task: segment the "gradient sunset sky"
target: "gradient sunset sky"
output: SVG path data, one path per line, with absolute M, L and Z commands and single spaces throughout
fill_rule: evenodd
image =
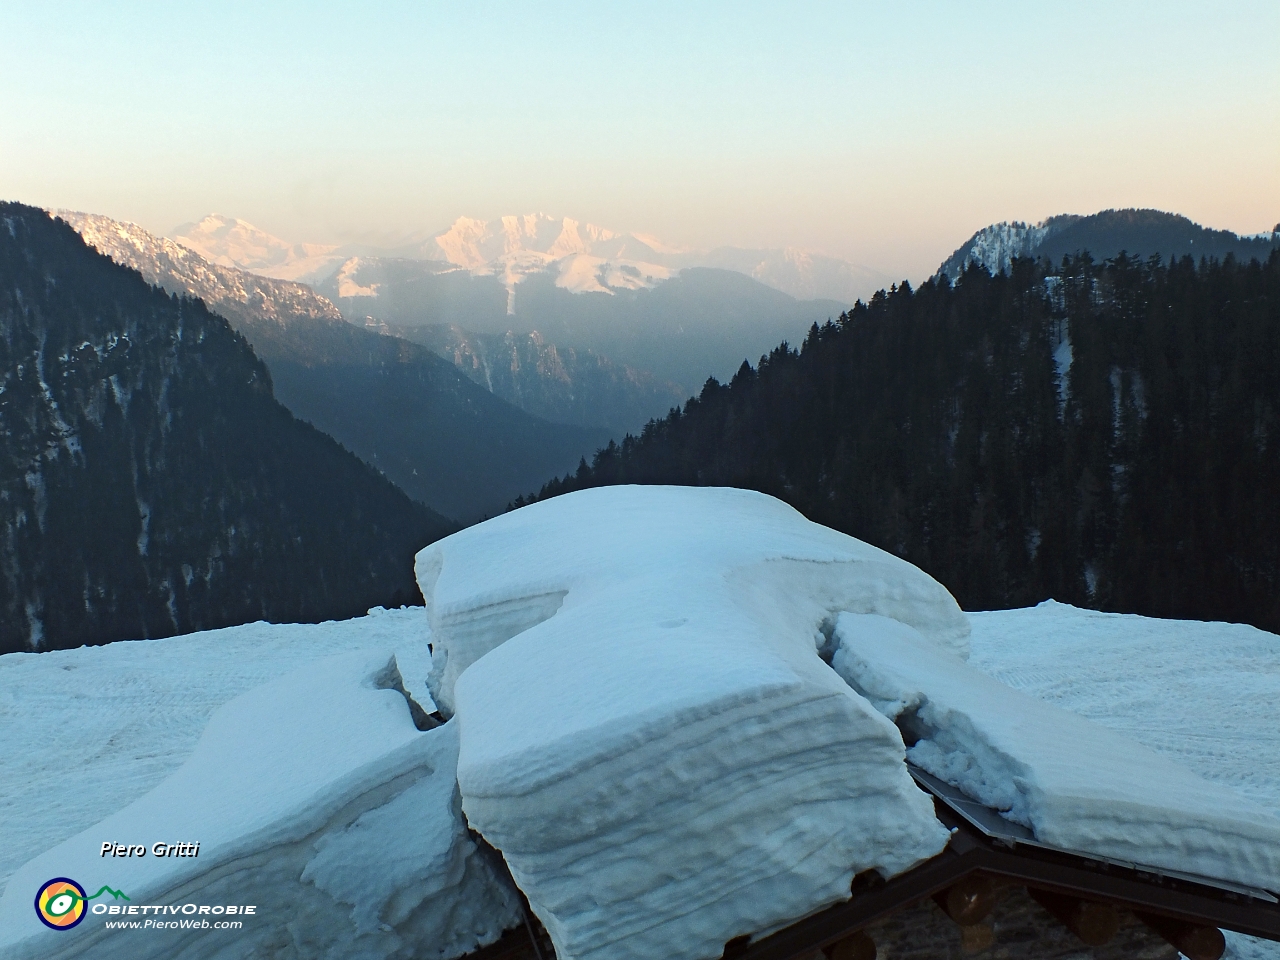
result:
M 162 233 L 213 211 L 240 217 L 289 240 L 327 242 L 441 230 L 460 214 L 485 218 L 541 210 L 694 247 L 798 245 L 919 280 L 975 230 L 989 222 L 1139 205 L 1181 213 L 1207 225 L 1252 234 L 1280 222 L 1280 2 L 1215 3 L 511 3 L 169 3 L 5 3 L 0 10 L 0 198 L 108 214 Z

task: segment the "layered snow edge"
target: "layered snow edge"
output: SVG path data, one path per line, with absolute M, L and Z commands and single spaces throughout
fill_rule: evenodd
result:
M 876 616 L 841 614 L 836 625 L 835 670 L 905 734 L 908 760 L 1018 824 L 1030 828 L 1038 841 L 1067 850 L 1272 890 L 1280 890 L 1280 819 L 1231 789 L 1214 784 L 1133 741 L 1066 710 L 1042 702 L 1002 684 L 925 640 L 918 632 L 901 623 Z
M 763 934 L 848 896 L 852 877 L 867 869 L 893 876 L 938 853 L 949 838 L 906 771 L 898 731 L 835 675 L 817 654 L 840 609 L 873 610 L 905 619 L 950 649 L 965 653 L 968 623 L 944 588 L 898 558 L 810 522 L 777 500 L 743 490 L 616 486 L 542 502 L 447 538 L 418 554 L 418 573 L 433 627 L 432 695 L 461 725 L 459 780 L 466 819 L 500 851 L 563 958 L 717 957 L 734 936 Z
M 741 490 L 615 487 L 574 494 L 535 505 L 446 539 L 418 554 L 418 573 L 433 628 L 432 696 L 461 723 L 459 781 L 467 820 L 498 848 L 564 958 L 717 957 L 728 939 L 770 931 L 848 895 L 850 877 L 867 868 L 892 877 L 940 851 L 947 841 L 927 799 L 907 778 L 907 758 L 1031 830 L 1038 841 L 1065 849 L 1270 889 L 1280 887 L 1280 821 L 1249 801 L 1081 718 L 1023 696 L 967 666 L 969 624 L 946 590 L 910 564 L 812 523 L 772 498 Z

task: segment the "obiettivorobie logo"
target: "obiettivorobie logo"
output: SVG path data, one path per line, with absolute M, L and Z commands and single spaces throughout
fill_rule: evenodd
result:
M 40 887 L 35 899 L 35 910 L 42 923 L 54 930 L 68 930 L 81 922 L 86 912 L 86 902 L 108 892 L 116 899 L 130 899 L 123 892 L 104 885 L 93 895 L 87 896 L 83 887 L 75 881 L 64 877 L 50 879 Z
M 34 904 L 37 915 L 44 925 L 55 930 L 68 930 L 78 925 L 87 913 L 112 916 L 105 924 L 106 929 L 130 930 L 197 929 L 228 930 L 241 929 L 244 922 L 238 918 L 256 915 L 258 905 L 250 904 L 124 904 L 100 902 L 88 907 L 88 902 L 108 893 L 116 900 L 130 901 L 130 896 L 105 884 L 93 895 L 88 895 L 79 883 L 69 878 L 60 877 L 49 880 L 38 889 Z M 134 920 L 135 915 L 146 919 Z

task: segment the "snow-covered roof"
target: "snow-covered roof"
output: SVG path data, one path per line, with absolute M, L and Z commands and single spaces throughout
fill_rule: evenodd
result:
M 965 616 L 942 587 L 906 562 L 808 521 L 775 499 L 739 490 L 619 487 L 576 493 L 515 511 L 445 539 L 419 554 L 417 572 L 430 606 L 317 626 L 259 624 L 179 638 L 0 658 L 0 812 L 9 849 L 0 850 L 0 951 L 7 956 L 170 956 L 180 943 L 194 957 L 231 944 L 266 949 L 305 928 L 316 956 L 459 956 L 522 920 L 506 871 L 467 835 L 470 826 L 496 846 L 564 957 L 717 957 L 730 937 L 763 934 L 847 897 L 854 872 L 904 875 L 948 843 L 929 797 L 911 783 L 907 757 L 1060 847 L 1270 888 L 1280 887 L 1280 761 L 1266 753 L 1280 691 L 1280 638 L 1247 628 L 1111 617 L 1059 606 Z M 126 891 L 135 903 L 257 902 L 256 926 L 214 937 L 107 934 L 97 913 L 69 933 L 43 929 L 31 906 L 37 886 L 56 875 Z M 199 841 L 199 858 L 101 858 L 100 844 Z M 418 731 L 394 676 L 426 707 L 427 641 L 434 644 L 429 683 L 450 722 Z
M 913 740 L 907 760 L 1031 831 L 1038 841 L 1061 849 L 1234 882 L 1267 890 L 1280 890 L 1280 819 L 1229 788 L 1215 784 L 1132 740 L 1070 712 L 1010 688 L 933 645 L 907 625 L 878 616 L 845 614 L 838 619 L 833 668 Z

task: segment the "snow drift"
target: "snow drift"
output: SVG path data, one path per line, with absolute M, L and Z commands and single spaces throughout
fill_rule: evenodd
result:
M 835 670 L 904 731 L 910 761 L 1033 831 L 1037 840 L 1057 847 L 1274 890 L 1280 889 L 1280 820 L 1234 791 L 1210 782 L 1113 731 L 1007 687 L 931 643 L 909 626 L 880 616 L 841 614 L 836 623 Z
M 503 855 L 564 960 L 587 958 L 717 957 L 732 936 L 765 932 L 848 896 L 853 874 L 870 869 L 892 876 L 941 851 L 948 836 L 907 774 L 899 732 L 837 676 L 818 656 L 838 610 L 872 611 L 906 622 L 946 650 L 965 653 L 968 622 L 944 588 L 903 560 L 813 523 L 773 498 L 744 490 L 614 486 L 584 491 L 523 508 L 440 541 L 418 554 L 417 573 L 429 610 L 434 646 L 431 692 L 462 728 L 458 775 L 466 817 Z
M 422 732 L 416 729 L 394 656 L 365 651 L 320 660 L 246 692 L 214 712 L 188 761 L 146 795 L 25 864 L 10 878 L 0 903 L 0 948 L 6 957 L 234 957 L 281 954 L 331 958 L 454 957 L 495 939 L 521 918 L 518 894 L 470 838 L 460 812 L 456 786 L 457 730 L 453 723 Z M 257 905 L 240 930 L 168 929 L 129 934 L 105 926 L 110 916 L 91 914 L 74 930 L 45 930 L 32 908 L 32 896 L 46 880 L 69 875 L 91 893 L 103 885 L 124 891 L 131 905 Z M 101 857 L 102 842 L 150 844 L 156 841 L 201 842 L 198 858 Z

